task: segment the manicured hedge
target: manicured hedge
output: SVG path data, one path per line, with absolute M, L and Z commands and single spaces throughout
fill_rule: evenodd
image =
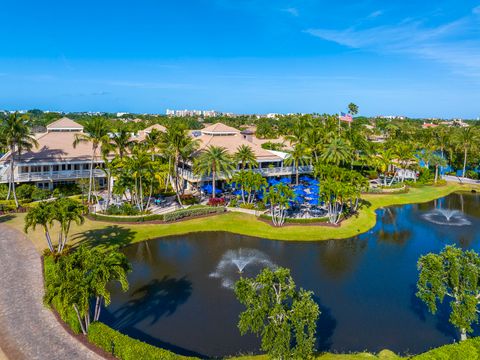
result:
M 169 351 L 150 345 L 138 340 L 128 337 L 100 322 L 96 322 L 89 325 L 88 336 L 88 340 L 92 343 L 121 360 L 135 360 L 139 359 L 146 360 L 163 360 L 186 359 L 197 359 L 197 358 L 181 356 Z
M 223 207 L 201 207 L 203 208 L 184 209 L 175 211 L 170 213 L 164 214 L 164 221 L 169 222 L 178 220 L 189 217 L 198 216 L 202 216 L 212 214 L 216 214 L 223 213 L 227 210 Z
M 328 222 L 328 218 L 327 217 L 324 217 L 320 218 L 315 218 L 301 219 L 287 218 L 285 219 L 285 223 L 301 224 L 305 224 L 320 223 Z M 266 214 L 262 214 L 261 216 L 260 214 L 260 218 L 266 220 L 271 221 L 271 216 Z
M 217 214 L 222 213 L 226 211 L 224 207 L 210 207 L 204 206 L 200 207 L 192 206 L 191 208 L 183 209 L 175 211 L 170 213 L 164 214 L 156 214 L 140 216 L 118 216 L 99 214 L 90 214 L 90 217 L 95 220 L 117 222 L 135 222 L 158 221 L 170 222 L 190 217 L 197 216 L 202 216 L 212 214 Z
M 422 354 L 412 357 L 412 360 L 455 360 L 476 359 L 480 359 L 480 338 L 472 338 L 458 343 L 446 345 L 434 349 Z

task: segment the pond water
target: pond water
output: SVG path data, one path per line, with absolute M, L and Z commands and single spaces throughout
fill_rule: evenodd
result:
M 154 240 L 129 246 L 124 250 L 133 266 L 133 271 L 129 276 L 130 290 L 123 294 L 117 286 L 113 287 L 112 304 L 103 311 L 101 320 L 116 329 L 135 338 L 188 355 L 211 357 L 259 351 L 259 340 L 251 335 L 241 336 L 237 328 L 238 317 L 243 308 L 235 298 L 231 286 L 240 276 L 239 269 L 243 270 L 243 276 L 253 276 L 264 266 L 281 266 L 290 268 L 297 285 L 313 291 L 322 311 L 318 324 L 318 349 L 340 352 L 361 351 L 378 351 L 385 348 L 402 353 L 416 353 L 456 340 L 458 335 L 448 322 L 448 306 L 441 306 L 439 313 L 433 317 L 415 296 L 417 275 L 416 262 L 420 256 L 429 252 L 438 252 L 447 244 L 480 250 L 480 196 L 453 194 L 448 197 L 424 204 L 391 207 L 377 210 L 377 225 L 369 232 L 350 239 L 318 242 L 296 242 L 274 241 L 225 233 L 200 233 Z

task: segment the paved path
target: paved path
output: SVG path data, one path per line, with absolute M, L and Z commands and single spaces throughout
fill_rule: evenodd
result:
M 480 181 L 471 179 L 448 175 L 444 175 L 443 178 L 444 179 L 447 181 L 454 182 L 462 184 L 480 184 Z
M 60 325 L 51 311 L 44 307 L 42 302 L 43 292 L 43 282 L 41 260 L 32 243 L 21 233 L 4 225 L 0 224 L 0 347 L 10 360 L 23 360 L 46 359 L 51 360 L 78 359 L 97 360 L 103 358 L 93 352 L 73 337 Z

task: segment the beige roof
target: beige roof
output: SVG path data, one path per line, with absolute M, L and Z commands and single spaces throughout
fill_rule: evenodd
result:
M 250 147 L 259 161 L 263 160 L 264 161 L 270 160 L 273 161 L 279 161 L 283 159 L 275 154 L 269 151 L 264 149 L 259 146 L 248 141 L 244 139 L 242 135 L 238 134 L 227 136 L 217 136 L 204 134 L 196 138 L 200 141 L 200 146 L 199 151 L 203 150 L 210 146 L 215 146 L 222 147 L 226 149 L 230 155 L 233 155 L 241 145 L 246 145 Z
M 166 132 L 167 129 L 163 126 L 159 124 L 155 124 L 151 126 L 146 128 L 145 129 L 138 132 L 137 136 L 136 136 L 131 140 L 138 141 L 144 141 L 149 133 L 150 133 L 155 129 L 161 132 Z
M 229 133 L 234 134 L 241 132 L 239 130 L 221 123 L 218 123 L 211 125 L 201 129 L 201 132 L 205 134 L 216 134 L 214 133 L 223 134 Z
M 48 125 L 47 126 L 47 130 L 64 130 L 73 129 L 81 131 L 83 131 L 83 126 L 72 120 L 66 117 L 63 117 L 59 119 Z
M 22 153 L 18 162 L 27 163 L 39 162 L 43 163 L 48 162 L 54 162 L 64 160 L 77 160 L 81 161 L 86 160 L 90 160 L 92 152 L 92 147 L 91 143 L 79 143 L 74 149 L 73 144 L 77 132 L 50 132 L 40 136 L 37 140 L 39 146 L 26 153 Z

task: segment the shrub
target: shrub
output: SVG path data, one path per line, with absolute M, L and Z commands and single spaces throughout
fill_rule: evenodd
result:
M 225 206 L 225 199 L 223 198 L 210 198 L 208 201 L 208 206 Z
M 109 215 L 122 215 L 133 216 L 138 215 L 140 214 L 140 210 L 136 207 L 129 203 L 124 203 L 118 206 L 116 205 L 111 206 L 106 210 L 106 214 Z
M 58 197 L 65 196 L 63 197 L 81 194 L 82 192 L 80 188 L 77 184 L 65 184 L 61 185 L 57 185 L 53 191 L 53 195 L 54 197 Z
M 264 203 L 262 202 L 260 202 L 256 204 L 256 209 L 261 211 L 266 210 L 266 207 Z
M 476 171 L 472 170 L 467 170 L 466 173 L 466 177 L 471 179 L 475 180 L 479 179 L 479 175 Z
M 212 214 L 216 214 L 225 212 L 225 208 L 221 207 L 201 207 L 203 208 L 185 209 L 180 210 L 170 213 L 168 213 L 163 215 L 165 222 L 169 222 L 179 220 L 188 217 L 196 216 L 200 216 Z
M 198 198 L 195 197 L 191 194 L 183 194 L 185 195 L 181 195 L 180 198 L 183 204 L 186 205 L 191 205 L 198 204 L 199 202 Z
M 136 216 L 108 215 L 96 213 L 96 214 L 90 212 L 89 217 L 95 220 L 101 221 L 120 222 L 143 222 L 148 221 L 163 220 L 163 215 L 161 214 L 138 215 Z
M 247 209 L 253 209 L 255 208 L 255 204 L 251 203 L 242 203 L 241 205 L 240 203 L 240 208 Z
M 417 183 L 422 184 L 429 184 L 433 183 L 434 179 L 434 173 L 428 169 L 426 168 L 421 168 L 419 176 L 417 180 Z
M 50 191 L 46 189 L 34 188 L 36 189 L 32 192 L 31 197 L 32 200 L 35 201 L 45 200 L 51 197 L 51 191 Z
M 321 218 L 317 218 L 301 219 L 287 218 L 285 219 L 285 223 L 299 224 L 308 224 L 323 223 L 328 222 L 328 217 L 323 217 Z M 261 216 L 260 214 L 260 218 L 266 220 L 271 221 L 271 216 L 266 214 L 262 214 Z
M 156 347 L 135 339 L 128 337 L 100 322 L 96 322 L 89 325 L 88 336 L 88 340 L 92 343 L 101 348 L 115 357 L 122 360 L 134 360 L 138 359 L 147 360 L 163 360 L 186 359 L 195 359 L 197 358 L 181 356 L 167 350 Z
M 32 200 L 32 196 L 33 192 L 38 188 L 34 185 L 30 184 L 21 184 L 23 185 L 19 185 L 16 189 L 17 198 L 19 199 L 26 200 Z
M 5 200 L 8 194 L 8 185 L 6 184 L 0 184 L 0 200 Z
M 239 206 L 238 205 L 238 199 L 235 197 L 236 198 L 232 198 L 230 201 L 228 206 L 233 207 Z

